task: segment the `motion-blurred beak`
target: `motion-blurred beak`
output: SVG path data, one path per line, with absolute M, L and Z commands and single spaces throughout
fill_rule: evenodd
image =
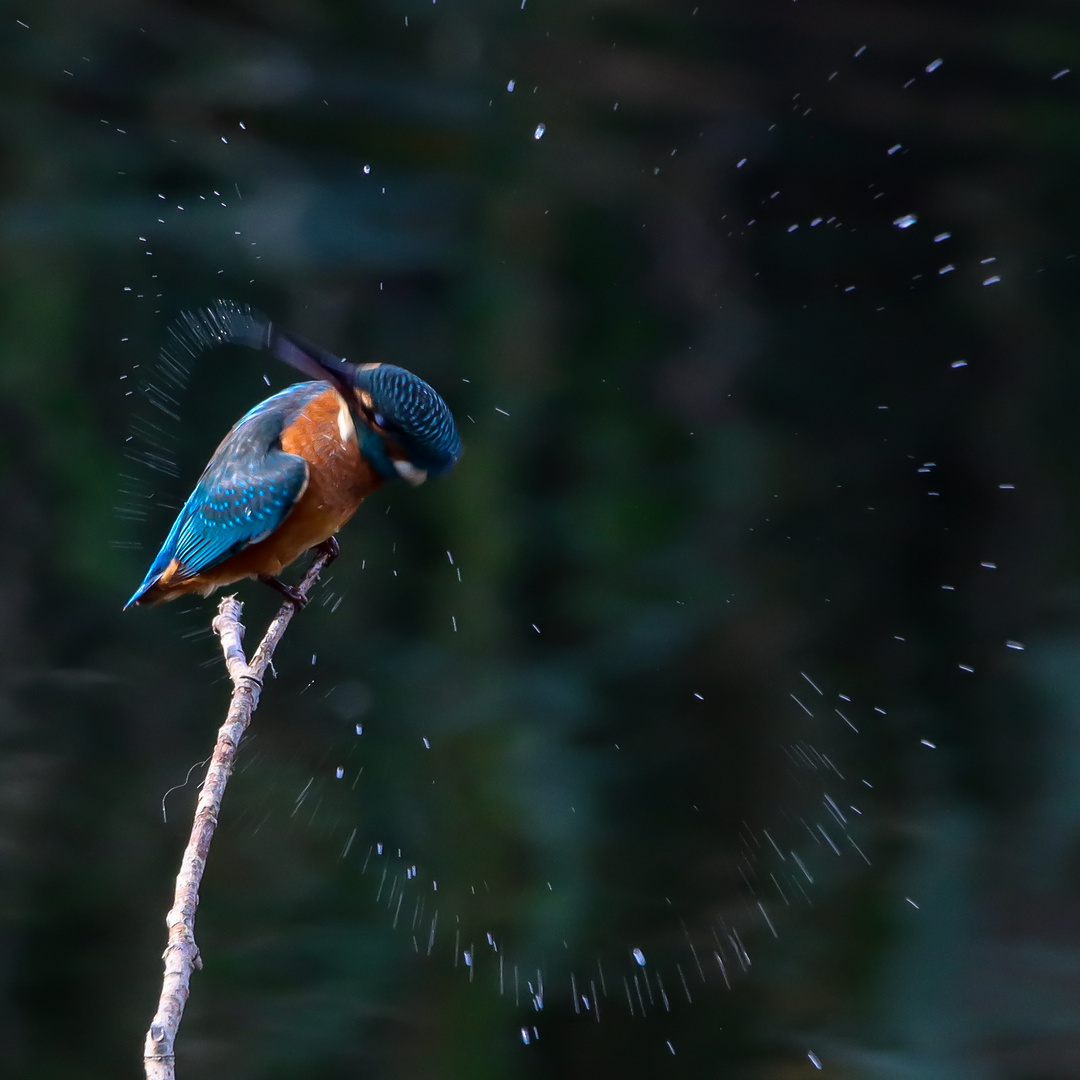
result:
M 276 332 L 272 345 L 273 352 L 280 359 L 312 378 L 331 383 L 347 400 L 351 399 L 357 365 L 326 351 L 302 338 L 291 334 Z

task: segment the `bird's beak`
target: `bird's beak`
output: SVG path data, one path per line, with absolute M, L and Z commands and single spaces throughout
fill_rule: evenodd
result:
M 274 328 L 268 348 L 276 357 L 312 378 L 330 383 L 350 401 L 357 368 L 355 364 L 326 351 L 314 344 L 292 334 L 279 331 Z

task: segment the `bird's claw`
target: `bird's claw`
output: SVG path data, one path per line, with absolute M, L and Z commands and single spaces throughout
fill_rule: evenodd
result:
M 336 537 L 332 535 L 321 543 L 315 546 L 315 550 L 326 559 L 325 565 L 328 565 L 336 559 L 340 553 L 340 545 Z
M 308 598 L 296 587 L 287 585 L 271 575 L 260 575 L 259 580 L 272 588 L 286 599 L 293 603 L 296 610 L 302 609 L 308 603 Z

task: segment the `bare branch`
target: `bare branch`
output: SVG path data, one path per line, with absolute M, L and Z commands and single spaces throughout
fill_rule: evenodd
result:
M 219 729 L 215 748 L 198 798 L 191 833 L 181 861 L 172 907 L 167 915 L 168 941 L 164 954 L 164 978 L 158 1008 L 145 1039 L 144 1064 L 146 1080 L 175 1080 L 175 1039 L 190 990 L 191 972 L 203 966 L 193 932 L 199 889 L 225 790 L 234 766 L 237 748 L 259 702 L 263 676 L 282 636 L 297 608 L 291 601 L 285 601 L 270 624 L 249 665 L 242 644 L 245 629 L 240 620 L 243 605 L 232 595 L 222 599 L 212 625 L 219 638 L 233 691 L 225 721 Z M 320 551 L 298 587 L 299 594 L 305 598 L 324 567 L 334 556 Z

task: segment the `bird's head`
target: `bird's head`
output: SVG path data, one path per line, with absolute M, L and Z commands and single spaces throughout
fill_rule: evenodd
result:
M 352 379 L 350 404 L 366 430 L 360 431 L 362 452 L 383 476 L 399 476 L 413 484 L 422 484 L 427 477 L 445 474 L 453 468 L 461 453 L 461 443 L 453 417 L 445 402 L 426 382 L 407 370 L 390 364 L 364 364 L 356 367 Z
M 363 455 L 384 478 L 400 477 L 415 485 L 423 482 L 430 476 L 440 476 L 452 470 L 462 451 L 456 424 L 447 405 L 428 383 L 406 369 L 388 364 L 355 364 L 326 352 L 298 337 L 274 330 L 270 347 L 279 358 L 315 378 L 330 382 L 345 399 L 353 414 Z

